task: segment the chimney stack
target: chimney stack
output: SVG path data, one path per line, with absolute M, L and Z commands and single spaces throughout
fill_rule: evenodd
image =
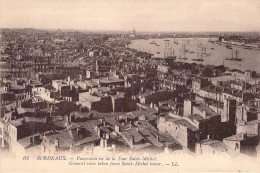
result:
M 77 134 L 79 134 L 80 130 L 78 126 L 76 129 Z
M 25 124 L 26 123 L 26 119 L 27 118 L 23 117 L 22 122 L 22 124 Z
M 97 126 L 97 133 L 100 138 L 101 136 L 101 131 Z
M 159 135 L 156 135 L 156 140 L 159 141 Z
M 59 141 L 57 137 L 54 141 L 55 150 L 58 151 L 59 145 Z
M 134 143 L 134 136 L 130 136 L 130 137 L 129 141 L 132 146 Z
M 80 73 L 79 78 L 80 82 L 82 79 L 82 75 Z
M 246 139 L 247 135 L 247 133 L 243 133 L 242 135 L 242 139 Z
M 203 118 L 206 119 L 206 116 L 207 114 L 205 110 L 203 110 Z
M 34 145 L 35 142 L 34 137 L 35 136 L 31 136 L 30 139 L 30 144 Z

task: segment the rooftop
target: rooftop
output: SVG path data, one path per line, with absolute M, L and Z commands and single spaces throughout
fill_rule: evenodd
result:
M 54 132 L 53 134 L 45 136 L 51 143 L 54 143 L 55 140 L 58 140 L 59 142 L 59 148 L 64 149 L 68 148 L 72 145 L 81 145 L 86 143 L 93 142 L 100 139 L 97 134 L 91 132 L 87 130 L 85 131 L 87 135 L 87 136 L 82 135 L 77 133 L 75 128 L 71 130 L 65 130 L 58 132 Z
M 246 140 L 250 138 L 257 137 L 257 135 L 249 134 L 244 134 L 240 133 L 223 139 L 223 140 L 234 141 L 240 141 L 238 142 Z
M 198 128 L 196 127 L 186 120 L 182 119 L 176 119 L 174 122 L 175 124 L 184 126 L 191 130 L 192 131 L 198 131 Z
M 113 76 L 108 76 L 110 77 L 105 77 L 99 78 L 99 82 L 101 83 L 105 83 L 106 84 L 111 83 L 124 82 L 124 80 L 123 79 L 119 79 Z

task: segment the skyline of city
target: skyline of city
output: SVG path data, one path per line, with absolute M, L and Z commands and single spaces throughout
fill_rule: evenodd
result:
M 128 31 L 134 28 L 138 31 L 144 31 L 157 32 L 161 31 L 168 32 L 202 32 L 209 31 L 213 32 L 222 31 L 228 32 L 232 31 L 249 32 L 260 32 L 260 23 L 255 20 L 260 15 L 259 11 L 260 5 L 259 1 L 252 1 L 248 2 L 243 0 L 238 2 L 232 0 L 227 2 L 222 0 L 213 1 L 211 2 L 199 0 L 193 1 L 188 0 L 179 2 L 165 0 L 160 2 L 152 1 L 127 1 L 123 2 L 117 1 L 58 1 L 42 1 L 40 0 L 35 2 L 30 0 L 22 1 L 11 0 L 7 2 L 1 1 L 1 13 L 0 17 L 1 21 L 1 28 L 27 28 L 50 29 L 84 30 L 91 31 Z

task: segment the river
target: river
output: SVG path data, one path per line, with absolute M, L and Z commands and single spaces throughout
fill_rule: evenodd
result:
M 260 73 L 260 50 L 252 49 L 253 50 L 243 48 L 242 46 L 238 46 L 232 45 L 232 49 L 228 49 L 225 44 L 221 44 L 221 45 L 210 42 L 209 43 L 209 38 L 169 38 L 167 39 L 159 39 L 137 40 L 132 40 L 128 47 L 141 51 L 148 52 L 155 55 L 153 56 L 163 58 L 167 54 L 173 54 L 177 56 L 176 61 L 181 61 L 189 63 L 198 63 L 206 65 L 224 65 L 232 69 L 238 69 L 244 71 L 249 69 Z M 242 59 L 242 61 L 235 61 L 225 60 L 232 57 L 232 50 L 233 52 L 233 57 L 236 58 L 236 49 L 238 52 L 237 57 Z M 192 60 L 199 58 L 205 60 L 201 62 Z M 184 54 L 183 48 L 184 44 L 187 51 Z M 217 40 L 217 38 L 210 38 L 213 41 Z M 200 54 L 202 53 L 202 46 L 204 54 Z M 187 59 L 183 59 L 184 55 Z M 166 42 L 169 44 L 166 46 Z

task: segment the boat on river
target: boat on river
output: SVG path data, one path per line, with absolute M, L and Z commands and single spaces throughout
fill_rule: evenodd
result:
M 236 56 L 234 58 L 233 55 L 233 50 L 232 53 L 232 57 L 230 58 L 227 57 L 226 60 L 235 61 L 242 61 L 242 58 L 238 58 L 238 53 L 239 53 L 237 49 L 235 52 Z

